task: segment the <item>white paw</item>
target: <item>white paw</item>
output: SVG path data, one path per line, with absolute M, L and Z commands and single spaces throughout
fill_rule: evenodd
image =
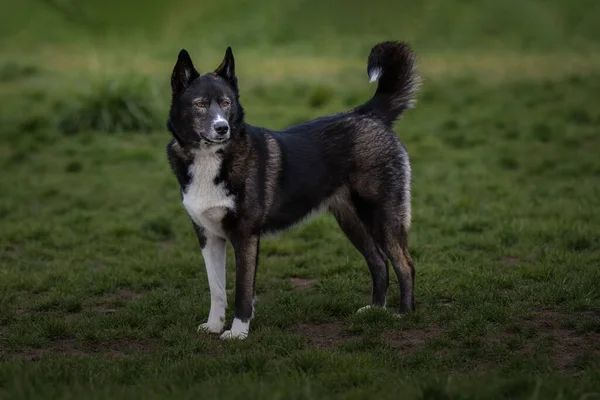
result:
M 379 307 L 381 306 L 377 306 L 370 304 L 372 305 L 368 305 L 364 306 L 357 310 L 357 313 L 361 313 L 366 312 L 370 310 L 377 309 L 385 310 L 386 308 L 385 306 Z
M 357 310 L 357 313 L 363 313 L 372 309 L 375 308 L 373 305 L 366 305 Z
M 232 325 L 230 330 L 226 331 L 222 334 L 220 338 L 224 340 L 241 340 L 247 338 L 249 330 L 249 321 L 243 323 L 239 318 L 234 318 Z
M 222 332 L 224 327 L 224 323 L 225 322 L 217 320 L 219 321 L 209 321 L 198 326 L 198 331 L 204 331 L 217 334 Z
M 362 307 L 357 310 L 357 313 L 363 313 L 371 309 L 372 307 L 371 305 L 367 305 Z
M 242 340 L 248 337 L 248 332 L 235 332 L 231 330 L 226 330 L 220 337 L 220 339 L 225 340 Z

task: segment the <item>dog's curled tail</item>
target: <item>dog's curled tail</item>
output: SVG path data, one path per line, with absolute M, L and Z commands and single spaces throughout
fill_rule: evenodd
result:
M 409 45 L 402 42 L 387 41 L 378 44 L 373 47 L 368 59 L 367 71 L 371 82 L 378 80 L 377 89 L 372 99 L 365 104 L 366 108 L 385 121 L 388 125 L 392 125 L 406 109 L 414 106 L 416 93 L 420 86 L 421 80 L 416 70 L 417 61 Z

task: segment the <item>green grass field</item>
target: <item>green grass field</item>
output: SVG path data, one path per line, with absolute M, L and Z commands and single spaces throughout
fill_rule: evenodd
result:
M 382 399 L 600 399 L 600 3 L 593 1 L 374 1 L 209 2 L 175 1 L 89 2 L 25 0 L 1 4 L 0 26 L 0 398 L 129 399 L 133 398 Z M 321 216 L 276 237 L 263 240 L 258 279 L 256 316 L 247 341 L 227 342 L 195 330 L 208 317 L 209 295 L 202 257 L 165 156 L 169 76 L 180 47 L 187 48 L 203 73 L 219 65 L 226 45 L 234 48 L 243 102 L 249 123 L 277 128 L 358 105 L 370 97 L 375 87 L 367 83 L 366 60 L 370 46 L 384 39 L 410 40 L 419 57 L 424 83 L 416 109 L 410 110 L 395 128 L 412 157 L 414 178 L 413 223 L 409 245 L 415 263 L 417 312 L 399 319 L 385 310 L 356 315 L 355 311 L 369 302 L 371 282 L 366 265 L 329 216 Z M 228 248 L 229 322 L 233 313 L 234 253 Z M 389 302 L 392 308 L 398 303 L 398 287 L 392 284 Z

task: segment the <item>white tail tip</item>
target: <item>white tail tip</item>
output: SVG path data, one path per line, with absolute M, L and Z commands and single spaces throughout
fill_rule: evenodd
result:
M 372 83 L 379 79 L 379 76 L 380 78 L 382 72 L 382 68 L 378 67 L 371 69 L 369 72 L 370 83 Z

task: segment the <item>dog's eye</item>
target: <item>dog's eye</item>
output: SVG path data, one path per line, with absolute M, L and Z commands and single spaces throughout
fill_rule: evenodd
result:
M 220 104 L 221 108 L 226 108 L 230 106 L 231 102 L 229 100 L 225 99 L 223 100 L 222 100 Z
M 197 108 L 206 108 L 206 103 L 202 101 L 197 101 L 194 103 Z

